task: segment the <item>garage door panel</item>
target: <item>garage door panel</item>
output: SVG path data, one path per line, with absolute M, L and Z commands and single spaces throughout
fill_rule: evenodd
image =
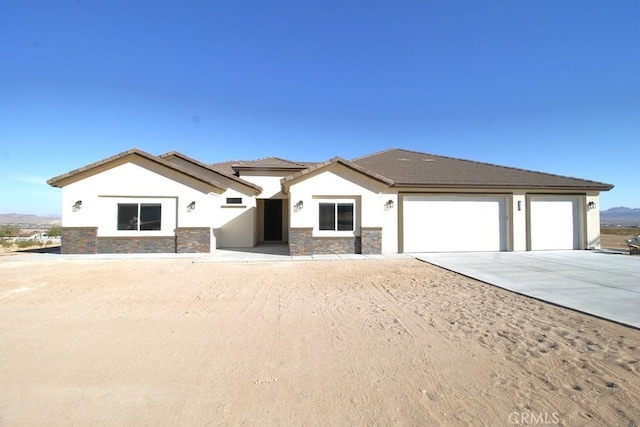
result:
M 421 196 L 405 196 L 403 203 L 403 244 L 405 252 L 448 252 L 471 251 L 495 251 L 506 250 L 505 201 L 503 197 Z
M 529 206 L 530 212 L 530 228 L 531 250 L 556 250 L 579 249 L 579 230 L 578 199 L 574 197 L 569 198 L 547 197 L 531 197 Z

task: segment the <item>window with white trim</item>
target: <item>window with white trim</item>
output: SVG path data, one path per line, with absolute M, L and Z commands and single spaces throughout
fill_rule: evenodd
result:
M 319 202 L 319 230 L 324 231 L 354 231 L 354 203 L 350 202 Z
M 119 203 L 117 211 L 117 230 L 148 231 L 161 230 L 162 214 L 162 205 L 158 203 Z

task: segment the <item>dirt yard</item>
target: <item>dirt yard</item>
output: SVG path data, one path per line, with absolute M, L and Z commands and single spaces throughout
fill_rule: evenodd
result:
M 255 263 L 194 263 L 190 259 L 152 260 L 76 260 L 25 254 L 0 257 L 0 425 L 407 425 L 494 426 L 519 424 L 636 426 L 640 421 L 640 331 L 528 299 L 414 260 L 336 261 Z
M 626 243 L 627 240 L 632 238 L 634 235 L 623 235 L 605 234 L 601 234 L 601 244 L 602 248 L 621 250 L 628 250 L 629 246 Z

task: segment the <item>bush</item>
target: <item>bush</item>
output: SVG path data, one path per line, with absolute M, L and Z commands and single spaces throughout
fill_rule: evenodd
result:
M 16 246 L 19 248 L 23 249 L 24 248 L 28 248 L 34 246 L 38 244 L 38 242 L 31 240 L 21 240 L 16 242 Z
M 60 237 L 61 235 L 61 230 L 62 230 L 61 226 L 54 226 L 50 228 L 46 232 L 49 237 Z

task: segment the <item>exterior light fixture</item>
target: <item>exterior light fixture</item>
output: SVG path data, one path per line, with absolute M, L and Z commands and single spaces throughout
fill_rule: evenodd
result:
M 79 200 L 75 202 L 72 207 L 72 210 L 75 212 L 79 211 L 82 207 L 82 202 L 83 201 Z
M 522 210 L 522 201 L 520 200 L 518 200 L 517 205 L 517 210 L 520 211 Z
M 389 199 L 386 203 L 385 201 L 384 208 L 385 210 L 389 210 L 393 208 L 394 204 L 394 201 L 391 199 Z
M 596 207 L 596 203 L 593 201 L 591 201 L 587 204 L 588 210 L 592 210 L 593 209 Z
M 299 200 L 294 206 L 294 211 L 297 212 L 303 209 L 303 205 L 304 205 L 302 200 Z
M 191 211 L 195 210 L 196 203 L 197 202 L 193 201 L 187 205 L 187 211 L 189 212 L 193 212 Z

